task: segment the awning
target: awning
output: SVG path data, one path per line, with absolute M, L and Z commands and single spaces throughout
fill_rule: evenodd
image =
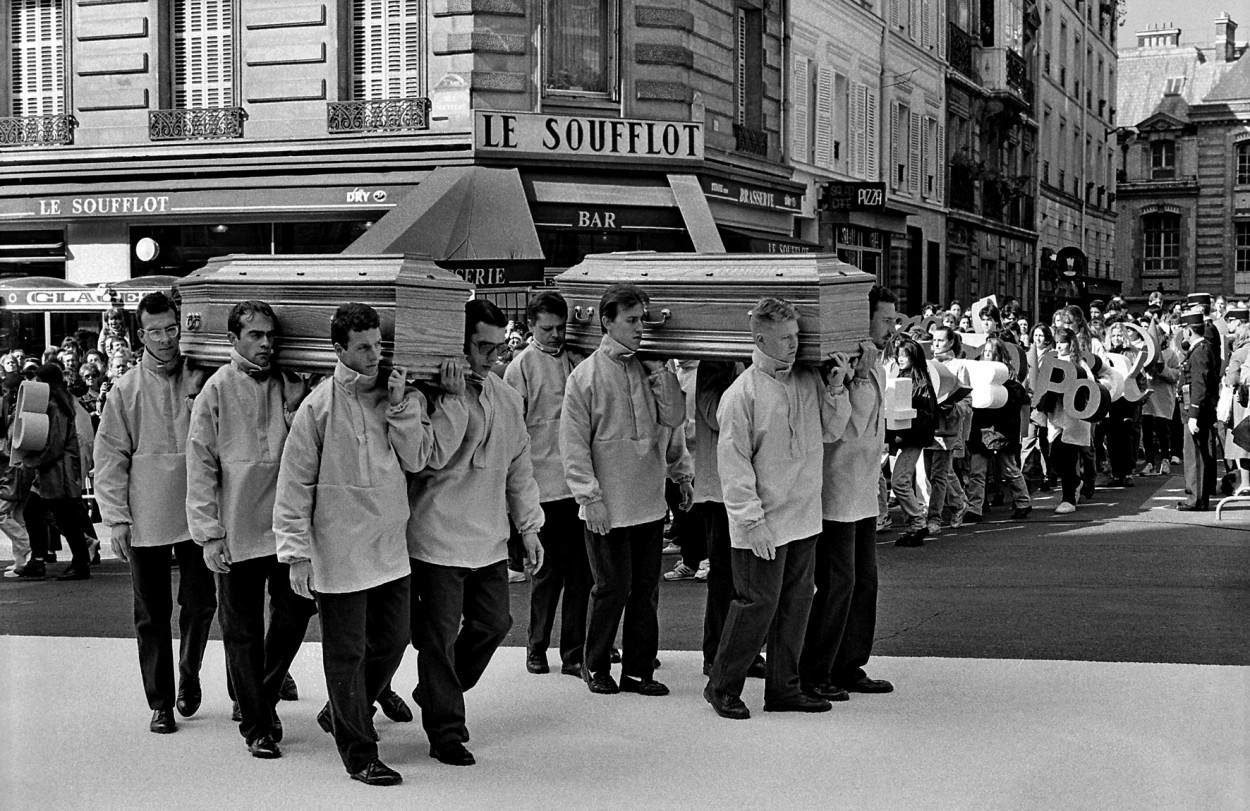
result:
M 441 266 L 465 275 L 470 281 L 490 283 L 541 281 L 544 258 L 518 170 L 466 166 L 437 168 L 389 212 L 342 252 L 350 254 L 372 254 L 405 253 L 429 255 Z
M 822 250 L 819 244 L 805 241 L 786 235 L 735 226 L 720 225 L 719 230 L 730 253 L 816 253 Z

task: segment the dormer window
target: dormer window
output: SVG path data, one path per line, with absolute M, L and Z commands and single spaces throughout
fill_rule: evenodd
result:
M 1164 90 L 1164 96 L 1179 96 L 1183 91 L 1186 81 L 1186 77 L 1173 77 L 1166 80 Z
M 1175 166 L 1176 150 L 1175 143 L 1170 140 L 1163 140 L 1150 143 L 1151 177 L 1154 180 L 1171 179 L 1175 178 Z

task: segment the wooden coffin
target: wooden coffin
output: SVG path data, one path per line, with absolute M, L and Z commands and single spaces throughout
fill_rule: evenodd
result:
M 569 303 L 568 341 L 588 352 L 599 346 L 602 334 L 598 309 L 604 289 L 615 283 L 634 283 L 643 288 L 650 298 L 647 328 L 641 349 L 671 358 L 748 360 L 753 350 L 748 312 L 763 295 L 781 297 L 796 305 L 799 311 L 800 343 L 798 360 L 816 363 L 835 351 L 855 351 L 869 331 L 869 292 L 875 278 L 830 254 L 717 254 L 628 252 L 591 255 L 556 277 L 555 284 Z
M 330 322 L 337 307 L 350 300 L 368 304 L 378 310 L 384 344 L 384 363 L 407 367 L 410 378 L 433 379 L 443 358 L 464 358 L 464 306 L 474 288 L 455 274 L 437 267 L 430 258 L 408 255 L 231 255 L 210 260 L 205 268 L 177 284 L 182 298 L 181 352 L 194 362 L 212 367 L 227 363 L 231 352 L 226 328 L 229 312 L 236 303 L 254 298 L 269 303 L 275 311 L 282 335 L 274 361 L 292 371 L 323 374 L 332 372 L 337 359 L 330 338 Z

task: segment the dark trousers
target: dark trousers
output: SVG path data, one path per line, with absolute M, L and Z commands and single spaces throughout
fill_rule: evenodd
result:
M 1059 476 L 1062 490 L 1061 501 L 1075 505 L 1077 492 L 1081 484 L 1080 468 L 1084 447 L 1070 444 L 1059 440 L 1051 444 L 1051 460 L 1055 470 Z
M 710 669 L 716 658 L 729 608 L 734 595 L 731 549 L 727 511 L 723 503 L 709 501 L 698 505 L 702 508 L 709 563 L 703 639 L 704 667 Z
M 422 723 L 430 743 L 435 746 L 468 740 L 464 694 L 478 683 L 493 655 L 511 628 L 507 568 L 505 561 L 478 569 L 440 566 L 410 559 L 413 575 L 412 642 L 418 653 L 418 702 L 421 709 Z
M 372 736 L 371 708 L 400 665 L 409 640 L 410 576 L 403 577 L 362 591 L 343 593 L 318 593 L 317 601 L 322 631 L 323 666 L 326 678 L 335 742 L 347 772 L 356 773 L 378 757 L 378 747 Z
M 814 580 L 816 590 L 799 667 L 804 686 L 852 683 L 865 675 L 864 668 L 871 654 L 874 639 L 877 609 L 878 576 L 876 553 L 876 517 L 870 517 L 853 522 L 824 521 L 821 534 L 816 543 Z
M 741 695 L 749 668 L 767 639 L 768 654 L 765 677 L 765 703 L 785 702 L 801 694 L 799 664 L 813 599 L 813 573 L 817 535 L 778 546 L 774 560 L 764 560 L 748 549 L 731 549 L 731 558 L 735 594 L 731 602 L 710 678 L 713 689 L 736 697 Z
M 1104 421 L 1108 457 L 1112 478 L 1125 478 L 1133 473 L 1137 455 L 1137 444 L 1136 426 L 1140 412 L 1140 406 L 1120 400 L 1112 404 L 1110 413 Z
M 1080 467 L 1081 493 L 1084 498 L 1088 499 L 1093 497 L 1096 488 L 1097 468 L 1097 453 L 1096 446 L 1077 446 L 1081 463 Z M 1095 436 L 1101 436 L 1100 430 Z M 1093 428 L 1098 428 L 1100 423 Z
M 1209 497 L 1215 493 L 1217 480 L 1215 433 L 1214 426 L 1200 424 L 1197 433 L 1191 434 L 1186 427 L 1183 433 L 1183 454 L 1185 484 L 1191 494 L 1186 500 L 1189 504 L 1204 507 L 1209 506 Z
M 30 540 L 31 559 L 44 560 L 50 548 L 50 538 L 55 534 L 64 534 L 72 553 L 72 565 L 77 568 L 86 569 L 91 563 L 87 535 L 93 533 L 84 504 L 80 498 L 68 498 L 46 499 L 32 492 L 25 507 L 24 520 Z M 54 521 L 60 533 L 54 533 L 51 528 Z
M 622 646 L 622 675 L 650 681 L 654 673 L 654 662 L 658 649 L 658 590 L 661 568 L 663 520 L 613 529 L 605 536 L 586 531 L 585 540 L 594 583 L 590 595 L 584 663 L 592 674 L 610 672 L 611 651 L 623 615 Z
M 281 685 L 302 643 L 310 619 L 316 612 L 316 603 L 295 594 L 290 587 L 289 566 L 279 562 L 276 555 L 231 563 L 229 573 L 217 575 L 220 623 L 230 686 L 241 710 L 240 732 L 248 743 L 271 729 L 273 712 Z M 265 602 L 266 585 L 270 599 L 271 612 L 267 633 Z
M 173 665 L 171 623 L 172 609 L 171 582 L 171 546 L 132 547 L 129 556 L 134 596 L 134 614 L 141 673 L 150 709 L 172 709 L 176 698 Z M 190 539 L 172 545 L 172 552 L 178 562 L 178 589 L 180 649 L 179 656 L 179 680 L 197 683 L 217 602 L 213 573 L 204 564 L 201 548 Z
M 1169 459 L 1171 454 L 1171 422 L 1169 418 L 1147 415 L 1143 415 L 1142 422 L 1144 451 L 1148 461 L 1156 465 L 1164 459 Z
M 579 507 L 573 498 L 542 503 L 545 521 L 539 536 L 544 549 L 544 562 L 540 570 L 533 575 L 528 638 L 528 651 L 533 654 L 545 653 L 549 646 L 557 607 L 561 608 L 560 654 L 563 665 L 581 665 L 586 634 L 586 620 L 591 580 L 584 535 L 584 525 L 578 516 Z
M 705 522 L 704 504 L 693 504 L 689 511 L 684 512 L 677 508 L 673 515 L 682 516 L 680 526 L 682 527 L 681 560 L 689 568 L 697 570 L 702 561 L 709 556 L 704 526 Z
M 683 561 L 695 569 L 705 555 L 702 530 L 695 519 L 695 511 L 684 511 L 680 509 L 681 497 L 680 485 L 666 478 L 665 485 L 665 501 L 672 517 L 671 538 L 681 548 Z M 687 545 L 693 545 L 692 551 L 687 551 Z

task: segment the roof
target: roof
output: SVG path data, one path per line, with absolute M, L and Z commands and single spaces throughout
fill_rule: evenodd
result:
M 1250 100 L 1250 58 L 1243 57 L 1231 65 L 1230 69 L 1226 71 L 1213 88 L 1203 99 L 1204 103 L 1229 101 Z
M 1133 48 L 1119 51 L 1118 58 L 1117 101 L 1117 123 L 1133 127 L 1159 112 L 1187 122 L 1189 108 L 1207 101 L 1212 92 L 1223 85 L 1222 80 L 1231 73 L 1246 77 L 1233 84 L 1232 88 L 1250 87 L 1250 59 L 1243 58 L 1231 63 L 1218 58 L 1214 48 L 1206 45 L 1183 45 L 1169 48 Z M 1169 80 L 1181 78 L 1185 80 L 1177 95 L 1164 95 Z

